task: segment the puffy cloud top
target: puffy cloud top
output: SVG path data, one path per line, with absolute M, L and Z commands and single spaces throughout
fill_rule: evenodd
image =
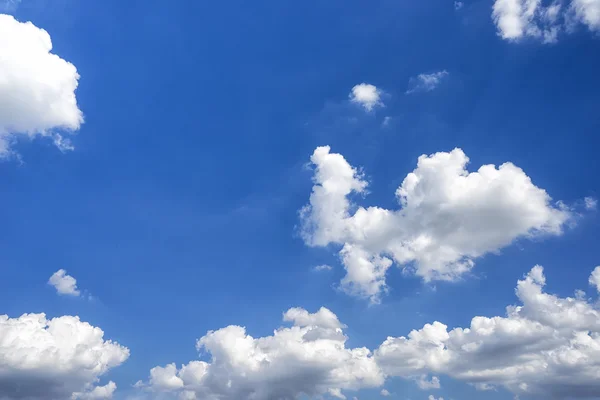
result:
M 546 191 L 534 185 L 524 171 L 509 162 L 498 167 L 486 165 L 471 173 L 466 169 L 469 159 L 461 149 L 419 157 L 416 170 L 408 174 L 396 192 L 400 210 L 390 210 L 379 207 L 352 207 L 348 195 L 365 193 L 368 184 L 361 174 L 339 154 L 331 153 L 328 146 L 316 148 L 310 160 L 315 167 L 313 188 L 309 204 L 301 212 L 303 238 L 309 246 L 326 246 L 332 243 L 342 245 L 340 255 L 347 273 L 342 282 L 342 287 L 347 293 L 369 298 L 376 303 L 386 290 L 385 274 L 394 261 L 408 272 L 413 272 L 426 280 L 453 280 L 472 269 L 475 259 L 488 253 L 497 251 L 519 238 L 528 238 L 541 235 L 559 235 L 572 214 L 562 205 L 553 205 Z
M 407 377 L 429 373 L 440 373 L 473 384 L 482 391 L 501 386 L 518 395 L 535 395 L 560 399 L 595 397 L 600 396 L 600 312 L 595 305 L 584 300 L 575 298 L 562 298 L 544 292 L 545 278 L 542 267 L 536 266 L 517 285 L 516 293 L 522 305 L 507 307 L 506 317 L 474 317 L 469 328 L 456 328 L 448 331 L 447 326 L 439 322 L 425 325 L 422 329 L 413 331 L 406 337 L 389 337 L 375 352 L 377 362 L 387 375 Z
M 175 364 L 153 368 L 150 372 L 150 378 L 147 384 L 138 385 L 155 392 L 174 392 L 187 399 L 228 400 L 245 398 L 257 400 L 277 399 L 293 399 L 302 394 L 310 396 L 328 394 L 344 398 L 341 391 L 380 386 L 383 382 L 383 375 L 377 366 L 369 350 L 365 348 L 350 349 L 345 347 L 346 338 L 336 315 L 324 307 L 314 314 L 300 308 L 293 308 L 284 313 L 284 320 L 292 322 L 292 327 L 276 329 L 273 336 L 254 338 L 246 333 L 245 327 L 232 326 L 209 332 L 197 341 L 197 349 L 210 352 L 211 362 L 193 361 L 178 369 Z
M 360 105 L 368 111 L 372 111 L 376 106 L 383 106 L 381 99 L 381 90 L 375 86 L 370 84 L 365 83 L 361 83 L 353 87 L 349 97 L 352 102 Z
M 246 398 L 255 400 L 278 399 L 298 399 L 303 395 L 314 396 L 327 395 L 346 399 L 347 391 L 370 387 L 381 387 L 381 396 L 389 396 L 390 392 L 382 387 L 386 378 L 399 377 L 413 381 L 423 390 L 440 389 L 439 374 L 468 383 L 483 391 L 502 387 L 515 394 L 540 398 L 572 399 L 600 397 L 600 312 L 598 305 L 579 296 L 562 298 L 544 291 L 546 280 L 542 266 L 536 266 L 517 283 L 516 294 L 521 304 L 506 307 L 506 316 L 473 316 L 469 327 L 449 329 L 445 323 L 435 321 L 402 337 L 389 337 L 372 353 L 366 348 L 346 349 L 343 327 L 334 313 L 323 307 L 314 314 L 297 307 L 284 312 L 284 319 L 294 323 L 292 327 L 276 329 L 272 336 L 252 338 L 243 327 L 233 326 L 209 332 L 197 342 L 197 347 L 210 353 L 210 361 L 193 361 L 179 368 L 174 364 L 152 368 L 148 382 L 136 385 L 153 394 L 171 394 L 186 399 L 227 400 Z
M 44 30 L 37 27 L 30 22 L 23 23 L 8 15 L 0 14 L 0 52 L 2 59 L 0 66 L 0 156 L 7 156 L 10 152 L 10 144 L 16 133 L 33 137 L 37 135 L 53 137 L 56 144 L 62 149 L 70 148 L 69 142 L 56 131 L 76 131 L 83 122 L 83 115 L 78 107 L 75 93 L 79 77 L 75 66 L 52 53 L 52 43 L 50 35 Z
M 10 318 L 5 315 L 0 315 L 0 396 L 5 399 L 67 399 L 72 397 L 89 398 L 109 398 L 117 386 L 112 382 L 102 387 L 94 387 L 100 377 L 111 369 L 120 365 L 129 357 L 129 349 L 111 341 L 103 339 L 104 333 L 101 329 L 80 321 L 79 317 L 65 316 L 48 320 L 44 314 L 25 314 L 18 318 Z
M 58 294 L 65 295 L 75 296 L 79 296 L 80 292 L 77 287 L 76 279 L 69 275 L 67 273 L 64 269 L 60 269 L 52 275 L 49 279 L 48 284 L 52 286 L 56 289 Z
M 590 285 L 594 286 L 598 292 L 599 294 L 600 292 L 600 266 L 597 266 L 591 275 L 589 279 L 589 281 Z

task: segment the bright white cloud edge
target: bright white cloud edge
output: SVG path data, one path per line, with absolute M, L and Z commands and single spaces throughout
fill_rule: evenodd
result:
M 474 267 L 476 259 L 490 253 L 495 253 L 520 238 L 530 238 L 561 234 L 563 226 L 573 215 L 562 203 L 553 204 L 547 192 L 534 185 L 524 171 L 509 162 L 498 167 L 483 164 L 475 173 L 466 169 L 469 159 L 461 149 L 419 157 L 416 169 L 406 176 L 396 193 L 400 209 L 390 210 L 375 206 L 365 208 L 351 203 L 349 196 L 366 194 L 368 183 L 357 169 L 350 165 L 341 154 L 332 153 L 327 145 L 316 149 L 310 159 L 314 167 L 313 188 L 308 205 L 301 210 L 302 234 L 306 245 L 322 247 L 337 245 L 341 248 L 339 255 L 346 272 L 340 287 L 348 294 L 366 298 L 376 304 L 387 291 L 386 272 L 394 262 L 406 272 L 421 277 L 426 281 L 459 279 Z
M 272 336 L 254 338 L 247 333 L 244 327 L 232 326 L 209 332 L 197 341 L 197 349 L 211 354 L 211 361 L 193 361 L 178 368 L 173 364 L 152 369 L 147 383 L 136 384 L 141 388 L 154 393 L 175 392 L 187 399 L 240 399 L 244 398 L 261 399 L 292 399 L 303 393 L 309 396 L 328 395 L 345 399 L 341 391 L 382 386 L 384 378 L 370 351 L 365 348 L 348 348 L 344 345 L 347 339 L 343 332 L 344 326 L 330 310 L 322 308 L 314 314 L 300 308 L 293 308 L 284 313 L 284 320 L 291 323 L 290 327 L 277 328 Z
M 51 52 L 52 44 L 50 35 L 44 30 L 35 26 L 30 22 L 20 22 L 10 15 L 0 14 L 0 53 L 3 59 L 0 68 L 0 93 L 0 158 L 6 158 L 15 152 L 10 148 L 18 136 L 33 138 L 37 136 L 51 137 L 58 148 L 62 150 L 72 150 L 72 145 L 64 135 L 78 130 L 83 122 L 83 115 L 77 104 L 75 93 L 79 77 L 75 66 Z
M 120 365 L 129 358 L 129 350 L 115 342 L 104 339 L 104 332 L 99 328 L 82 321 L 77 316 L 64 316 L 47 320 L 45 314 L 25 314 L 17 318 L 10 318 L 6 315 L 0 315 L 0 398 L 9 400 L 94 399 L 110 398 L 116 389 L 116 384 L 112 381 L 102 386 L 98 384 L 100 378 L 110 370 Z
M 363 107 L 366 111 L 370 112 L 376 107 L 381 107 L 384 105 L 381 99 L 382 91 L 372 84 L 362 83 L 353 87 L 351 92 L 349 96 L 350 101 Z
M 557 41 L 560 33 L 573 31 L 577 25 L 581 24 L 587 27 L 592 32 L 600 32 L 600 0 L 557 0 L 547 3 L 543 3 L 539 0 L 495 0 L 492 12 L 492 18 L 497 28 L 499 36 L 506 40 L 517 41 L 527 37 L 539 40 L 545 43 L 552 43 Z
M 345 346 L 344 326 L 332 312 L 324 308 L 313 314 L 297 307 L 284 313 L 284 320 L 291 322 L 293 326 L 276 329 L 272 336 L 253 338 L 243 327 L 231 326 L 210 332 L 198 340 L 197 349 L 211 356 L 209 361 L 193 361 L 178 368 L 175 364 L 152 368 L 148 382 L 138 383 L 137 387 L 148 394 L 176 394 L 184 399 L 229 400 L 244 398 L 263 400 L 278 398 L 295 399 L 302 395 L 315 396 L 327 395 L 345 399 L 350 393 L 363 388 L 382 387 L 387 380 L 396 377 L 414 381 L 424 390 L 438 389 L 440 375 L 470 384 L 483 391 L 503 388 L 515 394 L 561 399 L 600 396 L 600 313 L 595 302 L 578 297 L 563 298 L 544 292 L 546 280 L 542 266 L 535 266 L 517 285 L 516 294 L 521 304 L 506 307 L 506 316 L 487 317 L 475 316 L 468 327 L 449 330 L 445 324 L 436 321 L 410 333 L 405 337 L 388 337 L 373 353 L 365 348 L 350 349 Z M 388 396 L 390 392 L 382 388 L 381 395 Z

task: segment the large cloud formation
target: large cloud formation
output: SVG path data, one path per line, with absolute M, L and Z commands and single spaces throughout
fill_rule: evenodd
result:
M 51 53 L 52 43 L 50 36 L 46 31 L 37 27 L 30 22 L 23 23 L 8 15 L 0 14 L 0 52 L 2 59 L 0 63 L 0 157 L 5 157 L 11 154 L 10 145 L 18 134 L 32 138 L 38 135 L 51 137 L 61 150 L 71 149 L 71 144 L 59 132 L 71 132 L 77 130 L 83 122 L 83 115 L 78 107 L 75 92 L 78 85 L 79 76 L 74 65 Z
M 419 374 L 434 373 L 446 375 L 473 384 L 483 390 L 502 387 L 518 395 L 527 395 L 558 399 L 600 397 L 600 311 L 597 305 L 585 299 L 580 292 L 575 298 L 562 298 L 544 292 L 545 278 L 542 266 L 535 266 L 517 286 L 516 293 L 522 305 L 507 307 L 506 316 L 489 318 L 480 316 L 473 318 L 469 328 L 456 328 L 448 331 L 447 326 L 439 322 L 426 325 L 421 329 L 413 331 L 406 337 L 395 338 L 389 337 L 375 352 L 377 363 L 388 376 L 413 376 Z
M 499 35 L 504 39 L 514 41 L 527 37 L 539 39 L 547 43 L 556 42 L 561 31 L 571 31 L 578 24 L 583 24 L 590 30 L 594 32 L 600 31 L 600 0 L 554 0 L 545 4 L 540 0 L 495 0 L 492 13 L 492 17 L 497 27 Z
M 344 326 L 332 312 L 324 308 L 313 314 L 299 308 L 293 308 L 284 314 L 284 319 L 293 323 L 293 327 L 277 329 L 271 337 L 253 338 L 242 327 L 233 326 L 210 332 L 198 341 L 197 347 L 210 353 L 211 361 L 193 361 L 179 368 L 174 364 L 152 368 L 148 382 L 137 384 L 153 396 L 175 395 L 187 399 L 225 400 L 244 399 L 260 400 L 301 398 L 301 395 L 346 398 L 347 391 L 370 387 L 381 387 L 386 379 L 398 377 L 415 382 L 423 390 L 440 389 L 440 379 L 452 378 L 472 385 L 481 390 L 505 389 L 515 394 L 529 398 L 554 399 L 593 398 L 600 397 L 600 312 L 597 302 L 586 298 L 581 290 L 573 297 L 564 298 L 544 292 L 545 278 L 542 266 L 536 266 L 517 283 L 516 294 L 521 304 L 508 306 L 504 317 L 474 317 L 469 327 L 449 330 L 445 324 L 436 321 L 410 333 L 407 337 L 389 337 L 372 353 L 366 348 L 350 349 L 345 346 Z M 599 268 L 590 277 L 590 284 L 595 286 Z M 390 394 L 383 389 L 382 394 Z
M 294 399 L 302 394 L 310 396 L 328 394 L 335 397 L 345 398 L 341 391 L 382 386 L 384 377 L 367 348 L 345 348 L 346 337 L 343 332 L 344 326 L 332 312 L 323 307 L 314 314 L 299 308 L 293 308 L 284 313 L 284 320 L 292 323 L 292 327 L 283 327 L 276 330 L 272 336 L 253 338 L 241 326 L 232 326 L 209 332 L 197 341 L 197 349 L 210 352 L 211 361 L 193 361 L 178 368 L 173 364 L 151 369 L 149 383 L 136 385 L 154 393 L 175 393 L 187 399 L 220 400 L 246 399 L 259 400 L 282 399 Z
M 111 341 L 103 339 L 104 333 L 101 329 L 80 321 L 78 317 L 64 316 L 48 320 L 44 314 L 25 314 L 18 318 L 10 318 L 5 315 L 0 315 L 0 399 L 6 400 L 69 399 L 98 399 L 111 397 L 117 386 L 112 382 L 102 386 L 96 386 L 98 379 L 109 370 L 122 364 L 129 356 L 129 349 Z
M 313 189 L 309 204 L 301 212 L 303 238 L 309 246 L 325 246 L 336 244 L 341 246 L 340 256 L 347 273 L 340 285 L 347 293 L 367 298 L 376 303 L 387 289 L 385 279 L 387 269 L 395 262 L 407 272 L 413 272 L 426 280 L 454 280 L 473 268 L 475 259 L 491 252 L 496 252 L 519 238 L 529 238 L 542 235 L 559 235 L 572 214 L 562 204 L 553 205 L 550 196 L 542 189 L 535 186 L 525 172 L 511 163 L 506 163 L 497 168 L 493 165 L 484 165 L 476 172 L 467 172 L 468 158 L 461 149 L 419 157 L 416 169 L 406 177 L 396 193 L 400 209 L 390 210 L 379 207 L 356 207 L 351 204 L 349 195 L 366 193 L 367 183 L 360 173 L 339 154 L 331 153 L 328 146 L 317 148 L 310 159 L 315 168 Z

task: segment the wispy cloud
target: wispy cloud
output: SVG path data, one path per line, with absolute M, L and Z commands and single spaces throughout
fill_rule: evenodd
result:
M 600 32 L 600 0 L 556 0 L 544 2 L 537 0 L 495 0 L 492 13 L 492 18 L 497 28 L 499 36 L 503 39 L 515 42 L 525 38 L 531 38 L 539 40 L 545 43 L 553 43 L 558 40 L 559 34 L 572 32 L 577 25 L 583 25 L 593 32 Z
M 19 5 L 21 1 L 22 0 L 0 0 L 0 11 L 6 11 L 4 12 L 11 11 L 15 11 Z
M 596 210 L 597 208 L 597 201 L 595 198 L 591 197 L 585 197 L 584 201 L 585 203 L 585 208 L 588 210 Z
M 445 70 L 440 71 L 429 74 L 419 74 L 418 76 L 410 78 L 406 94 L 410 94 L 420 92 L 428 92 L 433 90 L 438 87 L 444 78 L 450 74 Z
M 313 270 L 318 272 L 323 271 L 330 271 L 333 269 L 330 265 L 324 264 L 323 265 L 319 265 L 314 267 Z

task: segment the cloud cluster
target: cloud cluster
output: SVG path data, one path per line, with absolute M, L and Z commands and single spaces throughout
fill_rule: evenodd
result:
M 421 92 L 428 92 L 433 90 L 439 86 L 444 78 L 450 74 L 445 70 L 441 71 L 436 72 L 429 74 L 419 74 L 418 76 L 410 78 L 409 82 L 409 86 L 405 94 L 409 94 Z
M 389 337 L 372 353 L 366 348 L 350 349 L 345 346 L 344 326 L 332 312 L 324 308 L 313 314 L 296 307 L 284 313 L 284 320 L 291 322 L 293 327 L 277 329 L 271 337 L 253 338 L 242 327 L 233 326 L 210 332 L 199 340 L 197 347 L 210 353 L 211 361 L 193 361 L 178 368 L 173 364 L 151 369 L 148 383 L 136 385 L 153 394 L 172 393 L 186 399 L 227 400 L 246 398 L 255 400 L 294 399 L 302 395 L 315 396 L 327 394 L 346 399 L 346 391 L 369 387 L 381 387 L 388 378 L 399 377 L 414 381 L 423 390 L 440 389 L 440 380 L 436 375 L 443 375 L 470 384 L 483 391 L 501 387 L 515 394 L 558 399 L 600 397 L 600 311 L 597 304 L 580 296 L 563 298 L 544 292 L 545 278 L 542 266 L 536 266 L 517 285 L 516 294 L 521 304 L 508 306 L 504 317 L 474 317 L 469 327 L 449 330 L 445 324 L 436 321 L 410 333 L 407 337 Z M 589 279 L 594 285 L 600 272 L 598 267 Z M 391 393 L 382 387 L 380 394 L 388 397 Z
M 77 130 L 83 122 L 83 115 L 78 107 L 75 93 L 79 77 L 75 66 L 52 53 L 52 42 L 49 34 L 44 30 L 37 27 L 30 22 L 23 23 L 8 15 L 0 14 L 0 52 L 2 59 L 0 66 L 0 157 L 6 157 L 11 154 L 10 145 L 15 139 L 15 135 L 23 135 L 32 138 L 39 135 L 50 137 L 61 150 L 72 149 L 71 143 L 58 132 L 71 132 Z
M 455 280 L 473 268 L 475 259 L 491 252 L 496 252 L 519 238 L 530 238 L 542 235 L 559 235 L 572 214 L 563 205 L 552 205 L 550 196 L 542 189 L 534 185 L 524 171 L 511 163 L 506 163 L 497 168 L 493 165 L 482 165 L 476 173 L 467 171 L 468 158 L 461 149 L 419 157 L 416 169 L 406 177 L 396 193 L 400 208 L 394 211 L 375 206 L 366 208 L 352 205 L 348 196 L 366 193 L 367 184 L 362 175 L 339 154 L 331 153 L 328 146 L 317 148 L 310 159 L 315 168 L 313 189 L 309 204 L 301 211 L 302 233 L 305 242 L 311 246 L 327 246 L 333 243 L 341 246 L 340 257 L 347 272 L 340 287 L 348 293 L 378 301 L 387 288 L 385 278 L 387 269 L 395 262 L 408 273 L 413 273 L 427 281 L 438 280 Z
M 25 314 L 18 318 L 10 318 L 5 315 L 0 315 L 0 398 L 12 400 L 61 399 L 79 398 L 84 399 L 98 399 L 111 397 L 117 385 L 111 382 L 104 386 L 96 386 L 99 378 L 111 369 L 120 365 L 129 357 L 129 349 L 111 341 L 103 339 L 104 333 L 101 329 L 80 321 L 78 317 L 64 316 L 48 320 L 44 314 Z
M 377 362 L 388 376 L 410 376 L 429 373 L 443 374 L 475 385 L 478 389 L 485 390 L 502 387 L 518 395 L 531 395 L 557 399 L 595 397 L 600 396 L 600 311 L 596 305 L 581 298 L 562 298 L 544 292 L 545 278 L 542 267 L 536 266 L 517 285 L 516 293 L 522 305 L 507 307 L 506 317 L 474 317 L 469 328 L 456 328 L 448 331 L 447 326 L 439 322 L 426 325 L 421 329 L 413 331 L 406 337 L 389 337 L 375 352 Z
M 539 0 L 495 0 L 492 13 L 492 17 L 497 27 L 499 35 L 504 39 L 511 40 L 518 40 L 525 37 L 535 38 L 547 43 L 556 42 L 560 31 L 571 31 L 578 24 L 582 24 L 592 31 L 600 31 L 600 0 L 571 0 L 569 4 L 568 0 L 555 0 L 546 5 Z
M 67 273 L 64 269 L 60 269 L 52 275 L 49 279 L 48 284 L 52 286 L 56 289 L 58 294 L 63 295 L 75 296 L 79 296 L 80 292 L 77 287 L 76 279 L 69 275 Z
M 382 91 L 375 86 L 370 84 L 365 83 L 361 83 L 353 87 L 351 92 L 349 96 L 350 101 L 363 107 L 367 111 L 372 111 L 375 107 L 384 105 L 381 99 Z
M 343 332 L 344 326 L 332 312 L 323 307 L 314 314 L 300 308 L 293 308 L 284 313 L 284 320 L 293 325 L 277 329 L 272 336 L 253 338 L 241 326 L 232 326 L 209 332 L 197 341 L 197 348 L 211 354 L 210 362 L 193 361 L 178 368 L 173 364 L 151 369 L 148 383 L 136 385 L 154 393 L 176 393 L 186 399 L 220 400 L 247 399 L 259 400 L 278 399 L 293 399 L 302 394 L 311 396 L 328 394 L 335 397 L 344 398 L 343 391 L 371 387 L 380 387 L 383 383 L 384 377 L 374 360 L 370 351 L 365 348 L 348 348 L 344 345 L 347 339 Z

